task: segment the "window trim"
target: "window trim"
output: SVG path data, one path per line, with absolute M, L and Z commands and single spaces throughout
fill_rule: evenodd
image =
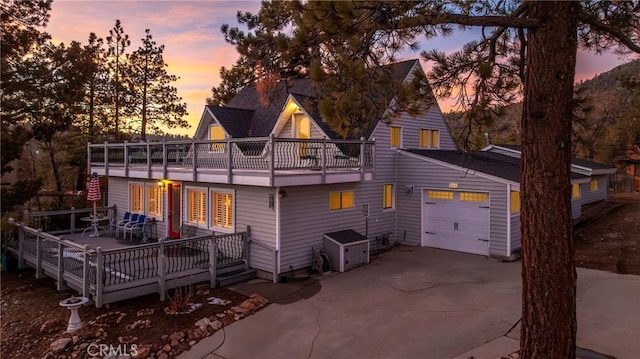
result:
M 354 189 L 348 189 L 350 190 L 333 191 L 329 191 L 329 211 L 333 212 L 336 211 L 351 210 L 355 208 L 356 207 L 355 203 L 356 201 L 355 197 L 356 197 Z M 331 198 L 333 193 L 339 193 L 340 195 L 339 204 L 339 208 L 332 208 L 331 203 Z M 350 207 L 346 207 L 344 206 L 343 195 L 345 193 L 351 193 L 352 200 L 350 201 L 352 202 Z
M 145 214 L 145 182 L 137 181 L 128 181 L 128 211 L 132 213 Z M 132 197 L 132 186 L 138 186 L 141 188 L 142 192 L 140 200 L 140 205 L 135 211 L 132 206 L 133 206 Z
M 154 218 L 162 222 L 164 214 L 164 191 L 162 187 L 160 187 L 155 183 L 145 183 L 144 198 L 144 206 L 145 214 L 150 217 Z M 151 213 L 150 207 L 149 189 L 154 189 L 159 196 L 159 213 Z
M 208 228 L 213 231 L 225 233 L 234 233 L 236 226 L 236 207 L 237 202 L 236 191 L 235 189 L 217 188 L 209 188 L 207 200 L 209 201 L 208 206 L 209 213 L 207 217 L 208 223 Z M 220 194 L 231 194 L 231 228 L 215 225 L 215 201 L 213 196 L 217 193 Z
M 184 190 L 185 204 L 186 209 L 184 218 L 185 222 L 191 224 L 195 225 L 199 227 L 206 227 L 208 224 L 208 213 L 205 212 L 204 217 L 204 224 L 197 221 L 193 221 L 191 217 L 191 206 L 192 208 L 191 199 L 191 191 L 204 192 L 205 203 L 204 208 L 205 211 L 208 211 L 208 187 L 186 186 Z
M 391 211 L 395 209 L 395 188 L 394 184 L 388 183 L 387 184 L 383 184 L 382 203 L 382 210 L 385 211 Z M 387 207 L 387 194 L 389 194 L 390 198 L 389 198 L 391 203 Z M 387 193 L 387 188 L 391 189 L 389 193 Z
M 402 127 L 400 126 L 390 126 L 390 133 L 389 131 L 390 136 L 390 140 L 389 142 L 390 148 L 402 148 L 403 137 L 402 134 Z M 398 144 L 394 146 L 394 135 L 393 133 L 396 128 L 399 132 L 398 139 Z

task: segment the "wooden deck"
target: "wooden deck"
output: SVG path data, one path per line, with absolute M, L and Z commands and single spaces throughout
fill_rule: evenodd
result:
M 163 301 L 167 291 L 173 288 L 204 282 L 209 282 L 211 286 L 215 286 L 218 273 L 249 269 L 248 253 L 249 231 L 216 236 L 211 233 L 177 240 L 160 240 L 153 243 L 141 244 L 113 236 L 106 233 L 98 237 L 91 237 L 86 233 L 78 232 L 55 235 L 18 223 L 18 237 L 8 243 L 8 252 L 17 257 L 20 267 L 28 266 L 36 269 L 36 277 L 48 276 L 56 280 L 58 291 L 70 288 L 77 290 L 80 294 L 93 300 L 98 308 L 106 304 L 126 299 L 157 293 Z

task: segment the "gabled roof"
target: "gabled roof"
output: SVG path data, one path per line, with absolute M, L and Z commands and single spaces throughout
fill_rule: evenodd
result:
M 520 179 L 521 163 L 520 159 L 506 155 L 484 151 L 467 152 L 448 150 L 434 150 L 408 149 L 404 151 L 443 162 L 465 169 L 482 173 L 507 180 L 511 182 L 519 183 Z M 571 179 L 578 181 L 588 178 L 588 176 L 573 172 L 571 172 Z
M 274 127 L 285 104 L 290 94 L 300 103 L 318 126 L 331 138 L 337 138 L 337 136 L 322 119 L 319 113 L 317 103 L 318 90 L 310 79 L 293 79 L 291 80 L 278 82 L 274 91 L 269 94 L 268 102 L 261 98 L 255 86 L 243 88 L 225 107 L 211 106 L 207 107 L 223 127 L 227 133 L 233 137 L 264 137 L 269 135 Z M 381 67 L 382 71 L 390 71 L 390 78 L 394 81 L 402 81 L 408 76 L 413 68 L 418 64 L 418 60 L 409 60 Z M 380 113 L 379 118 L 372 122 L 371 128 L 363 132 L 369 135 L 382 116 Z

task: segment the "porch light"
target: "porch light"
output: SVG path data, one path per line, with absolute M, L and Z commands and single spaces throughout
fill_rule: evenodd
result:
M 164 180 L 158 180 L 157 184 L 159 188 L 160 186 L 161 188 L 165 186 Z

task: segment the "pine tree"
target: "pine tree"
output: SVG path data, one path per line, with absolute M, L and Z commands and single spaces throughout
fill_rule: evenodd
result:
M 108 63 L 112 78 L 111 85 L 111 90 L 113 94 L 112 103 L 114 105 L 113 116 L 114 136 L 116 140 L 120 138 L 121 125 L 120 112 L 120 108 L 124 105 L 127 98 L 124 85 L 127 80 L 125 73 L 125 67 L 127 59 L 126 52 L 126 48 L 130 46 L 129 36 L 125 34 L 122 26 L 120 20 L 116 20 L 114 27 L 109 31 L 109 35 L 106 39 L 108 48 Z

